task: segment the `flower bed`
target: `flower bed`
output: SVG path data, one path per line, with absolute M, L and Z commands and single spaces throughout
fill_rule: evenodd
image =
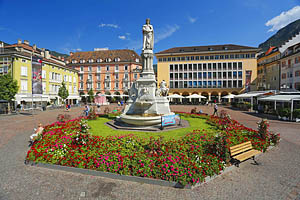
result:
M 65 122 L 57 122 L 45 127 L 42 139 L 35 142 L 27 154 L 26 160 L 45 163 L 49 163 L 66 166 L 90 169 L 126 175 L 145 177 L 170 181 L 178 182 L 184 185 L 189 184 L 193 185 L 204 180 L 206 176 L 212 176 L 218 174 L 224 169 L 229 157 L 229 146 L 234 145 L 241 142 L 250 140 L 254 142 L 254 147 L 260 150 L 264 150 L 272 143 L 269 132 L 263 140 L 257 131 L 247 128 L 235 121 L 228 118 L 206 117 L 202 115 L 182 113 L 183 115 L 187 115 L 198 118 L 206 118 L 208 122 L 218 127 L 216 131 L 216 135 L 206 134 L 204 130 L 196 130 L 186 135 L 180 139 L 165 141 L 161 138 L 157 139 L 152 138 L 145 140 L 132 135 L 103 137 L 91 136 L 88 132 L 87 119 L 83 118 L 79 118 Z

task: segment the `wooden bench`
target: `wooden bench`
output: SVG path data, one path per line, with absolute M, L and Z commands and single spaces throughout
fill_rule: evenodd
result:
M 255 156 L 261 153 L 263 153 L 259 151 L 254 149 L 253 148 L 251 142 L 252 141 L 249 141 L 230 147 L 230 154 L 233 161 L 236 166 L 239 167 L 239 164 L 243 161 L 248 160 L 246 159 L 252 158 L 255 163 L 255 164 L 259 165 L 258 164 L 255 160 Z

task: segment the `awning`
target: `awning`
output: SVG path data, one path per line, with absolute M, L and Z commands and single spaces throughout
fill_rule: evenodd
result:
M 272 96 L 262 97 L 257 100 L 262 101 L 271 101 L 286 102 L 291 102 L 293 100 L 300 100 L 300 95 L 274 95 Z
M 269 95 L 274 94 L 269 91 L 260 91 L 262 92 L 257 91 L 257 92 L 244 93 L 244 94 L 237 95 L 233 98 L 249 98 L 256 97 L 264 95 Z

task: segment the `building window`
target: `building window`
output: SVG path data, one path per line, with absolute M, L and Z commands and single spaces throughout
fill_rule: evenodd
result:
M 115 75 L 116 80 L 117 79 L 119 79 L 119 74 L 117 72 Z
M 109 71 L 110 66 L 108 64 L 106 67 L 106 71 Z
M 84 67 L 82 66 L 80 66 L 80 72 L 83 72 L 84 71 Z
M 101 66 L 97 66 L 97 72 L 101 72 Z
M 137 74 L 135 73 L 134 75 L 134 79 L 137 79 Z
M 42 70 L 42 79 L 46 79 L 46 71 L 44 70 Z
M 119 71 L 119 66 L 117 64 L 115 67 L 115 71 Z
M 27 76 L 27 67 L 25 66 L 21 66 L 21 76 Z
M 28 86 L 27 88 L 28 84 L 27 80 L 21 80 L 21 91 L 23 92 L 27 92 L 28 88 Z
M 128 66 L 126 64 L 124 67 L 125 72 L 126 71 L 128 70 Z

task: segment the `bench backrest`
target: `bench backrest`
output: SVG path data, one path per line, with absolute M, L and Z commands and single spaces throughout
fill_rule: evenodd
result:
M 238 154 L 252 149 L 252 146 L 251 141 L 249 141 L 247 142 L 241 143 L 241 144 L 230 147 L 230 150 L 231 156 L 237 155 Z

